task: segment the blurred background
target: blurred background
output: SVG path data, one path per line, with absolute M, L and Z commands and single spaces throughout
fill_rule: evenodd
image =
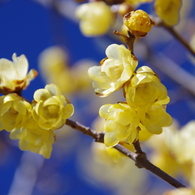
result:
M 101 128 L 101 121 L 97 118 L 99 107 L 104 104 L 123 101 L 122 92 L 118 91 L 106 98 L 95 97 L 92 86 L 87 74 L 88 67 L 98 64 L 105 56 L 105 49 L 112 43 L 121 43 L 120 39 L 111 33 L 113 29 L 120 30 L 119 25 L 115 25 L 106 35 L 94 37 L 87 37 L 82 34 L 79 27 L 79 22 L 74 13 L 79 3 L 71 0 L 0 0 L 0 58 L 11 59 L 13 52 L 18 55 L 25 54 L 29 63 L 29 70 L 33 68 L 39 72 L 38 76 L 33 80 L 28 88 L 23 92 L 23 96 L 31 101 L 35 90 L 44 87 L 46 83 L 55 83 L 60 86 L 63 92 L 75 107 L 75 115 L 70 118 L 95 129 Z M 91 138 L 66 126 L 56 132 L 57 140 L 53 147 L 51 158 L 45 160 L 42 156 L 27 151 L 23 152 L 18 147 L 18 142 L 9 139 L 9 134 L 5 131 L 0 131 L 0 195 L 81 195 L 85 194 L 102 195 L 112 194 L 125 195 L 153 195 L 160 194 L 171 187 L 163 181 L 144 170 L 140 170 L 128 159 L 118 165 L 108 161 L 103 151 L 101 144 L 94 144 Z M 171 100 L 167 110 L 181 127 L 195 118 L 195 61 L 193 56 L 188 52 L 184 46 L 164 29 L 160 27 L 153 27 L 152 31 L 144 38 L 135 42 L 135 54 L 138 58 L 139 66 L 147 65 L 154 69 L 168 89 Z M 180 23 L 175 28 L 195 49 L 195 40 L 193 43 L 193 35 L 195 31 L 195 4 L 193 0 L 183 1 Z M 154 15 L 154 10 L 152 2 L 138 7 Z

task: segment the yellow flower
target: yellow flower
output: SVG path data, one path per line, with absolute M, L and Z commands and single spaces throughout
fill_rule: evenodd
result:
M 40 55 L 39 58 L 39 66 L 44 79 L 45 79 L 47 83 L 51 83 L 55 84 L 60 88 L 61 92 L 66 94 L 74 91 L 76 86 L 76 80 L 73 76 L 75 75 L 71 73 L 71 69 L 68 66 L 68 57 L 66 52 L 62 48 L 55 46 L 45 49 Z M 70 82 L 71 84 L 71 85 L 69 84 Z
M 149 110 L 147 111 L 138 110 L 138 114 L 139 114 L 141 119 L 141 123 L 145 126 L 148 131 L 153 134 L 158 134 L 162 133 L 162 127 L 170 126 L 172 123 L 172 117 L 167 113 L 164 105 L 158 105 L 153 104 L 155 105 L 151 106 Z
M 125 2 L 127 2 L 133 5 L 134 5 L 138 6 L 139 4 L 146 3 L 153 1 L 154 0 L 125 0 Z
M 102 35 L 106 33 L 109 29 L 113 22 L 114 16 L 110 8 L 106 3 L 99 1 L 95 2 L 92 2 L 83 4 L 78 7 L 76 11 L 76 16 L 81 20 L 80 23 L 80 28 L 83 34 L 87 36 L 93 36 Z
M 155 25 L 154 21 L 152 21 L 147 13 L 142 10 L 135 10 L 137 11 L 132 11 L 126 14 L 123 18 L 123 22 L 127 27 L 131 33 L 137 37 L 143 37 L 147 35 L 147 34 L 151 29 L 151 27 Z
M 139 118 L 136 112 L 130 108 L 128 104 L 123 103 L 119 103 L 117 104 L 107 104 L 102 106 L 99 111 L 99 115 L 106 120 L 104 124 L 105 135 L 104 138 L 104 143 L 108 146 L 113 146 L 121 142 L 133 143 L 134 141 L 138 139 L 138 134 L 139 132 L 137 128 L 139 125 Z
M 74 109 L 73 105 L 69 103 L 67 99 L 62 95 L 59 89 L 56 85 L 52 84 L 48 84 L 50 85 L 46 85 L 44 89 L 40 89 L 36 90 L 34 94 L 33 113 L 33 117 L 40 127 L 46 130 L 54 130 L 59 128 L 63 126 L 67 118 L 71 117 L 74 111 Z
M 46 130 L 39 128 L 35 120 L 32 118 L 30 118 L 27 123 L 26 127 L 24 127 L 20 129 L 13 129 L 10 133 L 10 138 L 13 139 L 19 139 L 19 148 L 24 151 L 28 150 L 32 152 L 37 153 L 42 155 L 46 158 L 50 158 L 51 153 L 52 149 L 52 145 L 55 141 L 55 136 L 54 131 L 50 130 L 51 131 L 46 131 Z
M 174 177 L 181 177 L 181 176 L 193 186 L 194 186 L 194 151 L 194 142 L 193 138 L 194 136 L 194 132 L 195 122 L 193 121 L 190 122 L 186 125 L 180 130 L 179 131 L 178 124 L 174 123 L 169 127 L 164 128 L 163 133 L 159 135 L 155 135 L 147 142 L 153 149 L 151 160 L 152 162 L 164 171 Z
M 93 86 L 95 89 L 95 93 L 100 96 L 107 96 L 114 91 L 118 90 L 130 79 L 133 74 L 134 71 L 137 66 L 138 62 L 135 58 L 126 47 L 122 45 L 112 44 L 106 49 L 106 53 L 107 57 L 101 66 L 94 66 L 90 68 L 89 68 L 88 72 L 89 76 L 94 82 L 93 81 Z
M 182 145 L 181 149 L 180 147 L 175 148 L 175 152 L 177 156 L 178 162 L 183 163 L 190 162 L 195 160 L 195 144 L 194 140 L 195 132 L 195 121 L 193 120 L 191 121 L 189 121 L 186 125 L 181 128 L 179 132 L 177 138 L 179 138 L 175 141 L 177 141 L 177 146 Z
M 186 188 L 180 188 L 178 189 L 177 189 L 165 192 L 165 193 L 162 194 L 164 195 L 194 195 L 195 194 L 195 190 L 194 189 Z
M 127 102 L 130 106 L 135 108 L 140 107 L 149 107 L 153 105 L 155 102 L 166 99 L 167 97 L 167 92 L 166 88 L 160 81 L 156 74 L 149 67 L 145 66 L 139 68 L 131 79 L 129 83 L 125 85 L 125 94 Z
M 154 5 L 156 13 L 163 21 L 166 24 L 170 26 L 172 26 L 178 23 L 179 19 L 179 13 L 181 5 L 181 0 L 165 0 L 167 1 L 161 0 L 156 0 Z
M 105 150 L 106 150 L 107 154 L 105 155 L 109 155 L 109 156 L 113 161 L 113 162 L 117 163 L 121 162 L 125 157 L 126 159 L 126 156 L 114 148 L 112 147 L 106 147 L 105 145 L 101 144 L 102 145 L 102 149 Z M 104 130 L 104 119 L 98 116 L 93 122 L 92 127 L 94 129 L 98 132 L 103 132 Z M 134 151 L 134 148 L 132 144 L 128 144 L 124 142 L 120 142 L 120 144 L 124 146 L 126 148 L 131 151 Z
M 4 94 L 11 93 L 9 92 L 19 91 L 26 88 L 29 84 L 32 79 L 34 79 L 35 76 L 37 76 L 37 72 L 35 70 L 31 69 L 29 73 L 27 75 L 28 67 L 28 62 L 24 54 L 18 57 L 17 58 L 15 52 L 12 57 L 13 61 L 13 62 L 9 60 L 2 58 L 0 60 L 0 92 Z
M 144 186 L 147 179 L 147 173 L 143 170 L 138 169 L 134 164 L 134 162 L 130 160 L 125 156 L 113 148 L 109 148 L 109 154 L 104 144 L 94 142 L 91 147 L 91 151 L 87 152 L 87 155 L 81 155 L 81 165 L 87 175 L 95 181 L 95 186 L 97 183 L 104 184 L 111 187 L 117 194 L 124 195 L 131 194 L 135 195 L 140 194 L 144 194 L 144 190 L 139 186 Z M 112 154 L 114 153 L 114 158 L 120 157 L 118 161 L 113 161 L 113 155 L 110 155 L 110 150 Z
M 19 128 L 23 127 L 28 119 L 31 115 L 31 112 L 32 108 L 30 104 L 21 97 L 16 94 L 10 93 L 12 94 L 10 94 L 3 96 L 0 97 L 0 130 L 5 129 L 6 131 L 10 131 L 15 128 Z
M 172 176 L 175 177 L 182 175 L 187 171 L 190 170 L 189 166 L 178 162 L 176 152 L 175 154 L 175 149 L 178 148 L 182 148 L 184 143 L 183 142 L 182 146 L 177 144 L 178 134 L 178 132 L 177 127 L 175 123 L 169 127 L 167 127 L 163 129 L 163 133 L 159 135 L 155 135 L 150 139 L 146 142 L 153 150 L 151 154 L 152 155 L 150 158 L 152 163 L 153 163 L 161 169 Z

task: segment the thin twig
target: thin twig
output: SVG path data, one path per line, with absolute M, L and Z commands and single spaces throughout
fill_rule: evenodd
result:
M 121 36 L 123 37 L 126 44 L 127 44 L 128 48 L 131 52 L 134 56 L 133 52 L 134 48 L 135 36 L 134 35 L 129 32 L 131 31 L 127 31 L 128 35 L 126 35 L 121 32 L 115 30 L 112 32 L 116 35 Z
M 174 37 L 190 52 L 193 56 L 195 56 L 195 52 L 186 40 L 171 26 L 165 24 L 161 19 L 157 17 L 151 16 L 152 20 L 154 20 L 156 25 L 156 26 L 163 27 L 165 29 Z
M 151 65 L 156 66 L 162 72 L 168 76 L 174 81 L 179 84 L 185 89 L 189 92 L 194 96 L 195 96 L 195 84 L 194 86 L 195 81 L 195 77 L 191 74 L 186 71 L 180 67 L 173 61 L 165 55 L 163 53 L 159 53 L 154 55 L 151 55 L 152 52 L 151 52 L 146 56 L 148 57 L 147 59 L 150 64 Z M 149 52 L 149 49 L 148 50 Z
M 135 142 L 134 145 L 135 148 L 137 153 L 134 153 L 130 151 L 121 145 L 119 144 L 113 147 L 123 154 L 134 161 L 137 167 L 142 168 L 144 168 L 148 170 L 168 183 L 176 188 L 185 187 L 187 186 L 185 186 L 175 179 L 173 178 L 157 167 L 150 162 L 148 160 L 145 153 L 143 152 L 142 152 L 139 142 Z M 99 133 L 77 122 L 75 122 L 69 119 L 67 119 L 65 124 L 75 129 L 80 131 L 85 134 L 88 135 L 94 139 L 98 142 L 104 143 L 104 135 L 103 133 Z

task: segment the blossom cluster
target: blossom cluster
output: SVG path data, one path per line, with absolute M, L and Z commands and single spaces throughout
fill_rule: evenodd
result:
M 50 157 L 52 149 L 52 145 L 55 141 L 55 134 L 53 130 L 61 128 L 65 123 L 66 119 L 72 115 L 74 111 L 74 107 L 69 102 L 61 93 L 59 89 L 56 85 L 52 84 L 46 85 L 44 89 L 39 89 L 34 92 L 34 99 L 31 103 L 20 96 L 23 89 L 27 87 L 30 82 L 37 74 L 35 70 L 31 70 L 27 75 L 28 65 L 28 61 L 24 55 L 17 57 L 14 53 L 13 58 L 13 62 L 6 59 L 0 59 L 0 77 L 1 81 L 0 92 L 5 95 L 0 96 L 0 130 L 5 130 L 10 132 L 10 139 L 19 139 L 19 148 L 22 150 L 29 150 L 33 152 L 38 153 L 42 155 L 46 158 Z
M 193 119 L 180 128 L 176 121 L 169 127 L 164 128 L 163 134 L 157 136 L 153 136 L 147 143 L 148 148 L 153 151 L 150 155 L 151 162 L 170 175 L 177 178 L 182 177 L 189 185 L 189 189 L 185 188 L 181 188 L 178 190 L 172 190 L 163 194 L 164 195 L 175 195 L 181 194 L 190 195 L 195 193 L 195 154 L 194 140 L 195 128 L 195 122 Z
M 104 141 L 107 146 L 113 146 L 120 142 L 123 142 L 131 144 L 139 139 L 139 132 L 145 132 L 146 137 L 152 134 L 160 134 L 162 131 L 162 127 L 169 126 L 172 122 L 172 118 L 166 111 L 166 104 L 169 103 L 169 99 L 166 87 L 161 82 L 157 74 L 152 69 L 147 66 L 143 66 L 137 69 L 138 61 L 132 52 L 123 45 L 111 44 L 106 50 L 107 57 L 103 60 L 101 65 L 99 66 L 90 67 L 88 71 L 89 76 L 93 81 L 93 87 L 95 88 L 95 92 L 98 96 L 103 97 L 107 96 L 113 92 L 123 88 L 126 101 L 115 104 L 107 104 L 102 106 L 99 111 L 100 116 L 105 119 L 104 129 L 105 133 Z
M 167 1 L 161 0 L 127 0 L 121 1 L 112 0 L 107 1 L 92 1 L 85 3 L 78 6 L 75 12 L 76 17 L 80 20 L 80 29 L 82 33 L 86 36 L 98 36 L 106 34 L 113 26 L 122 26 L 122 24 L 118 21 L 122 21 L 120 17 L 125 15 L 129 13 L 132 14 L 140 4 L 146 3 L 153 2 L 154 9 L 156 14 L 165 24 L 169 26 L 173 26 L 177 24 L 179 20 L 179 13 L 181 5 L 181 0 L 165 0 Z M 146 32 L 145 31 L 140 34 L 144 37 Z M 140 25 L 141 26 L 144 24 Z

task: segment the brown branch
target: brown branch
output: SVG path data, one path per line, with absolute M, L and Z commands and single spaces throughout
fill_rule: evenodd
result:
M 121 32 L 115 30 L 112 32 L 116 35 L 121 36 L 124 38 L 126 45 L 127 43 L 128 48 L 134 56 L 133 51 L 134 48 L 133 48 L 135 40 L 135 36 L 134 35 L 129 32 L 131 31 L 127 31 L 128 35 L 126 35 Z
M 186 40 L 176 31 L 175 30 L 172 26 L 166 25 L 161 19 L 157 17 L 151 16 L 152 20 L 154 20 L 157 27 L 158 26 L 163 27 L 165 29 L 174 37 L 190 52 L 193 56 L 195 56 L 195 52 Z
M 185 186 L 157 167 L 150 162 L 148 160 L 145 153 L 143 152 L 142 151 L 138 141 L 134 143 L 135 151 L 135 153 L 132 152 L 127 149 L 121 145 L 119 144 L 113 147 L 125 155 L 129 158 L 133 160 L 138 168 L 144 168 L 148 170 L 165 181 L 171 185 L 176 188 L 185 187 L 187 186 Z M 65 124 L 75 129 L 80 131 L 84 134 L 88 135 L 94 139 L 98 142 L 104 143 L 104 133 L 99 133 L 77 122 L 75 122 L 69 119 L 67 119 Z
M 157 67 L 162 72 L 169 77 L 174 81 L 180 85 L 185 89 L 191 94 L 194 96 L 195 96 L 195 84 L 194 86 L 195 81 L 195 77 L 191 74 L 186 71 L 180 67 L 173 61 L 162 53 L 160 53 L 156 54 L 150 51 L 150 49 L 146 50 L 148 51 L 147 59 L 150 64 L 151 65 Z M 154 55 L 151 54 L 153 53 Z

